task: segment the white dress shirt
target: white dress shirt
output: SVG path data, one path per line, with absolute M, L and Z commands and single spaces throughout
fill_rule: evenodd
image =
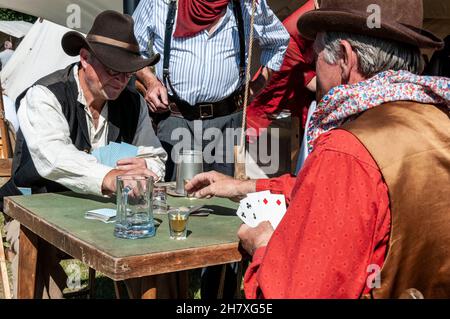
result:
M 76 149 L 70 137 L 70 129 L 59 102 L 54 94 L 47 87 L 36 85 L 29 89 L 26 95 L 22 100 L 18 112 L 19 123 L 35 166 L 40 176 L 60 184 L 75 192 L 90 194 L 101 195 L 103 179 L 113 168 L 98 163 L 96 158 L 92 155 Z M 162 147 L 159 140 L 154 133 L 145 100 L 141 97 L 140 113 L 133 144 L 138 146 L 138 157 L 145 158 L 148 169 L 152 171 L 161 179 L 165 173 L 165 163 L 167 159 L 167 154 Z M 108 127 L 108 102 L 104 107 L 100 115 L 97 128 L 95 128 L 92 116 L 87 105 L 79 83 L 78 72 L 78 67 L 74 66 L 74 72 L 79 92 L 78 101 L 85 106 L 86 118 L 91 145 L 93 149 L 107 145 Z

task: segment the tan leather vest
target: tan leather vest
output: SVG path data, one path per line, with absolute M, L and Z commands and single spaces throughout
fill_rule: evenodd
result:
M 381 287 L 372 289 L 371 298 L 397 298 L 407 289 L 414 288 L 418 290 L 427 298 L 450 298 L 450 117 L 448 108 L 410 102 L 396 102 L 382 105 L 365 112 L 355 120 L 346 124 L 342 128 L 354 134 L 368 150 L 376 162 L 388 187 L 391 213 L 391 228 L 389 245 L 386 259 L 381 271 Z

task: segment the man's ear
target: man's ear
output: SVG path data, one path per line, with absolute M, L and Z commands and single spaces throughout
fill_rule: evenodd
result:
M 341 44 L 342 55 L 339 61 L 339 65 L 341 69 L 341 79 L 343 84 L 347 84 L 351 77 L 351 73 L 358 70 L 358 62 L 357 55 L 348 41 L 342 39 Z
M 81 48 L 80 51 L 80 60 L 82 68 L 85 69 L 87 67 L 88 61 L 90 57 L 90 52 L 84 48 Z

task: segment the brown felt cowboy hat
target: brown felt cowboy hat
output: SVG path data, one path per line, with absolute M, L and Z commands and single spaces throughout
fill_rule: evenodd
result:
M 134 35 L 134 22 L 131 16 L 109 10 L 101 13 L 97 16 L 90 31 L 86 37 L 76 31 L 71 31 L 65 34 L 62 39 L 62 46 L 64 50 L 69 56 L 78 56 L 82 47 L 88 49 L 95 55 L 97 59 L 107 67 L 117 72 L 135 72 L 147 66 L 156 64 L 161 56 L 157 54 L 148 59 L 141 57 L 138 43 Z
M 415 46 L 421 48 L 428 48 L 441 49 L 443 46 L 443 41 L 431 33 L 422 29 L 423 25 L 423 0 L 322 0 L 320 9 L 306 13 L 300 17 L 297 25 L 300 33 L 306 38 L 310 39 L 314 39 L 317 33 L 326 31 L 345 32 L 360 34 L 391 40 Z M 374 19 L 379 12 L 380 22 L 379 27 L 373 25 Z

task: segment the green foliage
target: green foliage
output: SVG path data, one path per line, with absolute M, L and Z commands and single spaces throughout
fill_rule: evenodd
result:
M 9 21 L 18 21 L 16 20 L 24 21 L 32 23 L 34 23 L 37 19 L 36 17 L 18 12 L 8 9 L 0 9 L 0 20 Z

